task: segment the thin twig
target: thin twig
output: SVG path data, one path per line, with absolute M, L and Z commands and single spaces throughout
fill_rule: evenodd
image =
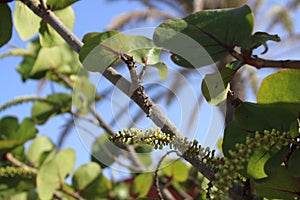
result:
M 156 168 L 155 173 L 154 171 L 155 177 L 154 175 L 155 184 L 157 191 L 158 196 L 160 200 L 164 200 L 164 198 L 160 189 L 159 180 L 158 173 L 159 169 L 161 166 L 163 161 L 166 157 L 172 153 L 176 153 L 178 156 L 179 152 L 175 150 L 170 150 L 172 151 L 169 151 L 164 155 L 162 157 L 159 161 Z
M 29 166 L 23 163 L 18 160 L 10 153 L 6 153 L 5 156 L 8 161 L 13 165 L 17 167 L 19 167 L 25 170 L 30 171 L 36 174 L 38 173 L 38 170 L 35 168 Z

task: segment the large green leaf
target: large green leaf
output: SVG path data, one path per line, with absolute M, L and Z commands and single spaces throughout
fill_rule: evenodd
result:
M 217 61 L 226 55 L 236 46 L 241 46 L 245 39 L 249 38 L 251 35 L 253 27 L 253 16 L 249 6 L 245 5 L 243 7 L 232 9 L 207 10 L 195 13 L 181 19 L 175 19 L 167 20 L 156 28 L 154 35 L 154 41 L 157 46 L 163 47 L 169 50 L 173 53 L 172 60 L 177 64 L 184 67 L 199 67 L 207 65 Z
M 60 0 L 47 0 L 47 5 L 49 5 L 53 11 L 63 9 L 78 1 L 79 0 L 62 0 L 64 1 Z
M 22 40 L 27 40 L 34 36 L 38 31 L 40 24 L 41 19 L 30 10 L 24 3 L 20 1 L 16 1 L 14 11 L 14 24 L 17 31 L 19 35 Z
M 42 163 L 44 160 L 44 155 L 51 152 L 53 150 L 54 146 L 52 142 L 47 137 L 43 136 L 38 136 L 40 137 L 35 138 L 29 147 L 27 152 L 26 155 L 27 158 L 31 165 L 32 165 L 35 167 L 39 167 Z
M 64 39 L 48 24 L 44 21 L 42 21 L 39 29 L 40 35 L 39 35 L 41 46 L 46 47 L 48 47 L 57 46 L 65 43 Z M 72 30 L 74 25 L 74 22 L 75 18 L 73 9 L 70 7 L 68 7 L 62 10 L 54 11 L 55 14 L 69 30 Z
M 37 188 L 39 192 L 39 196 L 42 200 L 45 199 L 51 199 L 55 190 L 59 188 L 59 187 L 63 182 L 66 177 L 71 173 L 74 167 L 76 157 L 75 152 L 71 149 L 66 149 L 58 153 L 56 157 L 41 167 L 37 176 Z
M 1 15 L 0 20 L 0 47 L 7 43 L 10 39 L 12 35 L 12 22 L 11 11 L 8 5 L 4 3 L 1 3 L 0 6 L 0 11 Z
M 87 164 L 86 164 L 79 167 L 75 172 L 72 178 L 72 185 L 75 189 L 76 191 L 80 190 L 81 191 L 94 181 L 95 181 L 95 179 L 101 175 L 101 169 L 99 165 L 96 163 L 92 162 Z
M 286 199 L 284 200 L 292 199 L 290 200 L 295 199 L 297 198 L 300 191 L 300 188 L 298 183 L 299 181 L 289 173 L 287 168 L 286 168 L 282 166 L 277 168 L 275 172 L 270 176 L 267 178 L 260 179 L 255 181 L 254 182 L 255 193 L 269 199 Z
M 138 197 L 143 197 L 147 195 L 152 185 L 153 179 L 153 174 L 151 173 L 144 173 L 137 175 L 134 179 L 133 186 L 132 191 L 133 189 L 133 193 L 138 195 Z
M 279 102 L 296 103 L 299 105 L 298 110 L 299 113 L 300 111 L 300 83 L 299 85 L 300 79 L 300 70 L 290 69 L 286 70 L 282 70 L 270 75 L 263 80 L 260 86 L 257 96 L 257 101 L 260 103 L 274 103 Z
M 80 61 L 82 62 L 84 67 L 89 71 L 99 72 L 103 71 L 110 66 L 119 59 L 121 55 L 128 52 L 130 49 L 130 43 L 128 38 L 123 34 L 117 31 L 109 31 L 101 33 L 95 34 L 95 33 L 89 38 L 90 34 L 84 37 L 90 39 L 85 39 L 86 41 L 83 46 L 80 52 L 79 57 Z
M 32 119 L 26 118 L 23 121 L 19 126 L 18 121 L 18 119 L 14 117 L 5 117 L 0 120 L 0 155 L 7 152 L 33 138 L 37 132 L 37 129 L 36 129 Z
M 46 97 L 47 102 L 36 102 L 33 106 L 31 112 L 32 117 L 37 124 L 42 124 L 46 122 L 49 118 L 54 116 L 58 114 L 64 113 L 70 111 L 72 102 L 72 98 L 71 95 L 64 93 L 56 93 Z
M 299 169 L 300 163 L 300 149 L 296 149 L 291 155 L 289 159 L 288 168 L 291 174 L 294 176 L 300 177 L 300 173 Z
M 118 147 L 114 144 L 108 139 L 109 135 L 107 134 L 103 134 L 94 141 L 92 148 L 92 161 L 94 161 L 98 163 L 102 168 L 106 168 L 106 167 L 111 165 L 115 160 L 114 158 L 118 157 L 120 153 L 120 148 Z

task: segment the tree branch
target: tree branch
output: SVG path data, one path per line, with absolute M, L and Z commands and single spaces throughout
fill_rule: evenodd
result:
M 298 60 L 270 60 L 257 57 L 255 57 L 245 56 L 235 51 L 232 51 L 231 54 L 233 57 L 239 60 L 245 62 L 243 63 L 248 64 L 258 69 L 265 68 L 283 68 L 296 69 L 300 69 L 300 61 Z

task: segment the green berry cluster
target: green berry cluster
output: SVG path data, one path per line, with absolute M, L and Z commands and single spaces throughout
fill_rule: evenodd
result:
M 272 148 L 280 149 L 284 146 L 289 145 L 291 141 L 286 132 L 281 133 L 273 129 L 272 131 L 266 130 L 262 132 L 255 132 L 254 137 L 246 137 L 245 143 L 239 143 L 235 145 L 235 150 L 230 150 L 229 153 L 230 157 L 224 157 L 223 160 L 224 161 L 222 165 L 216 165 L 217 170 L 213 184 L 218 190 L 214 192 L 214 199 L 219 199 L 227 193 L 236 179 L 240 176 L 238 172 L 242 170 L 246 166 L 247 162 L 253 154 L 257 149 L 262 147 L 266 149 L 266 151 Z
M 37 173 L 31 170 L 27 170 L 19 167 L 5 166 L 7 167 L 1 167 L 0 170 L 0 177 L 7 178 L 13 178 L 18 177 L 30 179 L 35 179 Z

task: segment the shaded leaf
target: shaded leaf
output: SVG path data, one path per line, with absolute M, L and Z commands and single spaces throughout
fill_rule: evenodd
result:
M 199 67 L 214 63 L 225 56 L 231 50 L 236 46 L 241 46 L 244 40 L 250 37 L 253 29 L 253 17 L 249 6 L 245 5 L 243 7 L 232 9 L 207 10 L 195 13 L 181 19 L 175 19 L 167 20 L 156 28 L 154 35 L 154 41 L 156 45 L 163 47 L 171 51 L 175 55 L 172 60 L 177 64 L 184 67 Z
M 272 41 L 280 42 L 281 40 L 279 36 L 277 35 L 272 35 L 265 32 L 255 32 L 251 37 L 246 39 L 242 44 L 241 47 L 242 47 L 241 52 L 242 50 L 243 54 L 250 55 L 252 54 L 253 49 L 260 47 L 262 45 L 263 45 L 265 49 L 264 50 L 261 54 L 265 54 L 268 50 L 267 41 L 271 40 Z
M 236 71 L 228 68 L 224 68 L 219 71 L 212 74 L 209 74 L 205 76 L 202 82 L 201 87 L 202 93 L 208 103 L 215 105 L 218 105 L 227 99 L 227 93 L 229 90 L 229 83 L 232 79 Z
M 106 32 L 100 33 L 97 35 L 95 35 L 85 42 L 80 52 L 79 57 L 80 61 L 82 62 L 84 67 L 89 71 L 101 72 L 110 66 L 118 60 L 120 56 L 129 51 L 130 47 L 130 43 L 128 38 L 123 34 L 117 31 L 108 31 Z
M 41 19 L 30 10 L 25 4 L 20 1 L 16 1 L 14 11 L 14 16 L 13 21 L 14 19 L 14 25 L 19 35 L 22 40 L 27 40 L 34 36 L 38 31 L 39 29 Z
M 112 185 L 110 181 L 103 175 L 101 174 L 83 190 L 80 193 L 80 195 L 86 199 L 93 199 L 97 200 L 106 199 L 109 197 L 109 193 L 112 189 Z
M 274 173 L 270 176 L 269 177 L 254 181 L 255 192 L 261 196 L 264 196 L 265 198 L 274 199 L 274 198 L 279 199 L 293 199 L 297 198 L 300 191 L 299 185 L 297 180 L 293 177 L 291 175 L 288 171 L 288 169 L 284 167 L 278 167 Z
M 288 167 L 289 171 L 293 176 L 300 177 L 300 173 L 299 169 L 300 163 L 300 149 L 296 149 L 291 155 L 289 159 Z
M 1 15 L 0 20 L 0 47 L 6 44 L 10 39 L 12 35 L 12 22 L 11 11 L 8 5 L 4 3 L 1 3 L 0 6 L 0 11 Z
M 39 34 L 40 42 L 41 46 L 46 47 L 48 47 L 57 46 L 65 43 L 64 39 L 48 24 L 44 21 L 42 21 L 40 27 L 39 32 L 41 33 Z M 69 30 L 72 30 L 74 25 L 74 22 L 75 18 L 73 9 L 70 7 L 68 7 L 62 10 L 54 11 L 54 13 L 62 22 Z
M 58 0 L 47 0 L 47 5 L 49 5 L 53 11 L 63 9 L 69 6 L 78 1 L 79 0 L 62 0 L 64 1 Z
M 33 106 L 31 112 L 32 117 L 37 124 L 42 124 L 46 122 L 50 117 L 67 112 L 71 109 L 72 98 L 71 95 L 63 93 L 56 93 L 46 97 L 47 103 L 45 102 L 36 102 Z
M 96 162 L 102 167 L 100 168 L 105 168 L 115 162 L 114 157 L 118 157 L 120 153 L 120 148 L 118 147 L 114 144 L 108 139 L 109 135 L 107 134 L 103 134 L 94 141 L 92 148 L 92 161 Z
M 289 70 L 282 70 L 268 76 L 263 80 L 258 91 L 257 97 L 257 101 L 260 103 L 274 103 L 278 102 L 295 103 L 299 104 L 298 108 L 298 112 L 300 112 L 300 72 L 299 70 L 287 69 Z
M 7 152 L 33 138 L 37 132 L 37 130 L 32 120 L 33 119 L 25 118 L 23 121 L 19 126 L 18 120 L 17 118 L 8 116 L 9 117 L 5 117 L 0 120 L 0 155 Z
M 133 186 L 132 191 L 133 189 L 133 193 L 138 195 L 138 197 L 143 197 L 147 195 L 152 185 L 153 179 L 153 174 L 151 173 L 144 173 L 137 175 L 134 179 Z

